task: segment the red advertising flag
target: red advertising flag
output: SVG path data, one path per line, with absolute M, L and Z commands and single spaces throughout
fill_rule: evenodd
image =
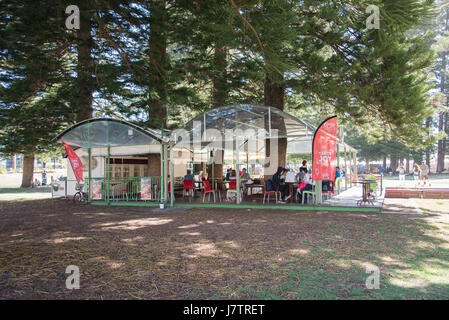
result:
M 74 152 L 72 148 L 68 145 L 61 139 L 61 141 L 63 144 L 65 148 L 72 167 L 74 173 L 77 181 L 84 181 L 83 174 L 83 166 L 81 161 L 77 154 Z
M 312 179 L 315 181 L 329 180 L 334 181 L 336 170 L 337 136 L 337 117 L 333 116 L 324 121 L 316 130 L 313 142 L 313 150 Z

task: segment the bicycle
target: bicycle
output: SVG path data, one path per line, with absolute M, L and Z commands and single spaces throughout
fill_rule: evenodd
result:
M 75 188 L 77 191 L 75 194 L 73 198 L 74 203 L 78 204 L 82 204 L 80 203 L 86 204 L 88 199 L 87 198 L 87 193 L 83 191 L 84 187 L 84 184 L 81 184 L 78 180 Z

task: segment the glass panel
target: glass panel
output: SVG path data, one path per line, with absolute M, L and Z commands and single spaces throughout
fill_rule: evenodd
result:
M 140 175 L 140 167 L 142 167 L 138 165 L 134 165 L 134 175 L 132 176 L 137 177 L 141 176 Z
M 242 104 L 238 105 L 231 105 L 210 110 L 203 114 L 198 116 L 188 123 L 185 128 L 189 133 L 191 139 L 183 139 L 184 144 L 193 139 L 200 136 L 207 129 L 214 129 L 220 131 L 224 140 L 233 140 L 234 136 L 225 136 L 226 130 L 234 130 L 239 129 L 244 131 L 253 130 L 256 134 L 261 130 L 264 132 L 266 137 L 270 137 L 270 128 L 272 138 L 281 137 L 301 137 L 306 136 L 311 139 L 316 128 L 315 127 L 276 108 L 256 105 Z M 207 141 L 202 141 L 201 145 L 203 149 L 209 144 Z
M 146 133 L 128 124 L 111 120 L 100 120 L 98 121 L 86 122 L 72 129 L 60 138 L 70 145 L 87 148 L 88 147 L 97 148 L 106 146 L 108 143 L 112 146 L 127 146 L 131 145 L 138 146 L 143 145 L 160 144 L 160 142 L 153 138 L 150 133 Z
M 130 169 L 129 171 L 129 164 L 124 164 L 123 167 L 123 177 L 127 177 L 131 176 L 129 174 Z
M 123 165 L 113 165 L 114 167 L 114 177 L 122 177 L 122 168 L 121 166 Z

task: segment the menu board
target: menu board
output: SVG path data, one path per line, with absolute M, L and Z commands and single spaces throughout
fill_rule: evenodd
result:
M 150 200 L 152 199 L 151 182 L 151 178 L 147 177 L 143 178 L 141 178 L 141 200 Z
M 102 199 L 102 179 L 92 179 L 92 190 L 91 188 L 92 194 L 92 198 L 93 200 L 97 200 Z

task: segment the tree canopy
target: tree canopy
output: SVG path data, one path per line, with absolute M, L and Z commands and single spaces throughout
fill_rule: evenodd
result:
M 361 134 L 381 141 L 388 136 L 407 146 L 424 146 L 432 142 L 423 122 L 435 112 L 431 102 L 432 70 L 436 56 L 441 65 L 442 53 L 433 47 L 432 19 L 442 11 L 440 2 L 415 0 L 335 0 L 331 1 L 251 0 L 221 0 L 199 1 L 177 0 L 91 0 L 80 2 L 80 29 L 69 29 L 65 26 L 67 1 L 7 1 L 0 4 L 0 116 L 0 153 L 5 154 L 22 153 L 32 155 L 52 147 L 52 139 L 61 128 L 94 115 L 105 115 L 128 119 L 144 126 L 177 127 L 199 112 L 230 103 L 247 103 L 268 104 L 296 114 L 317 115 L 316 121 L 330 114 L 337 114 L 343 124 L 378 130 L 372 135 L 368 129 Z M 366 9 L 371 5 L 378 6 L 380 14 L 379 29 L 368 29 L 366 20 L 371 14 Z

